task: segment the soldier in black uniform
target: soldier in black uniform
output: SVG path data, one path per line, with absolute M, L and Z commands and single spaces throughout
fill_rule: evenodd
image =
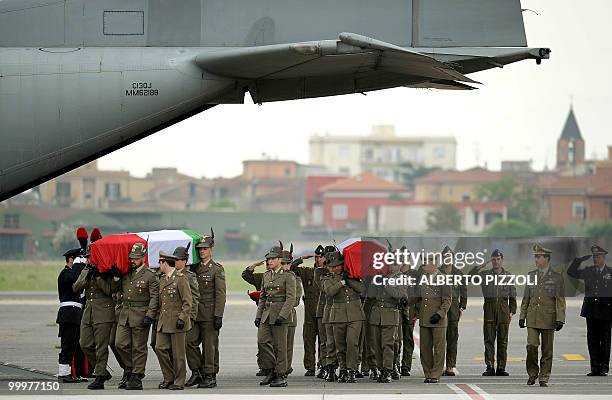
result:
M 583 280 L 585 287 L 585 295 L 580 315 L 586 318 L 587 328 L 587 342 L 590 359 L 591 371 L 587 376 L 606 376 L 609 371 L 610 348 L 611 342 L 612 302 L 612 268 L 607 266 L 605 257 L 608 252 L 595 244 L 591 248 L 593 263 L 593 265 L 583 269 L 579 269 L 581 263 L 591 258 L 589 255 L 574 259 L 567 271 L 568 275 L 574 278 Z
M 59 326 L 59 336 L 61 341 L 61 350 L 59 354 L 58 365 L 58 381 L 62 383 L 79 383 L 83 381 L 78 376 L 73 376 L 71 364 L 79 346 L 79 334 L 82 311 L 82 304 L 79 300 L 79 294 L 75 294 L 72 289 L 72 286 L 80 274 L 83 267 L 81 263 L 75 264 L 74 261 L 80 255 L 82 250 L 80 248 L 69 250 L 62 255 L 65 257 L 66 264 L 64 268 L 60 273 L 58 277 L 58 292 L 60 304 L 58 310 L 56 322 Z

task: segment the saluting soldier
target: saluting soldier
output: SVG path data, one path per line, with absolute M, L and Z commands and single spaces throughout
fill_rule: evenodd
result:
M 112 326 L 115 320 L 114 303 L 112 296 L 112 277 L 100 274 L 95 265 L 87 264 L 72 287 L 74 292 L 80 294 L 84 289 L 86 301 L 81 321 L 80 336 L 80 346 L 86 356 L 94 366 L 95 381 L 88 385 L 88 389 L 93 390 L 104 389 L 104 382 L 110 379 L 111 375 L 107 369 L 109 350 L 109 342 Z M 84 255 L 85 259 L 89 257 L 90 250 L 89 247 Z
M 295 302 L 296 292 L 296 283 L 294 274 L 285 272 L 281 266 L 281 257 L 282 247 L 276 245 L 265 255 L 272 268 L 264 273 L 261 296 L 259 302 L 255 321 L 255 325 L 258 329 L 258 342 L 259 352 L 265 369 L 270 372 L 259 384 L 274 387 L 287 387 L 286 373 L 288 369 L 287 364 L 287 332 Z
M 487 283 L 487 276 L 496 275 L 511 275 L 508 271 L 503 268 L 503 254 L 498 248 L 491 253 L 491 259 L 484 264 L 473 268 L 468 274 L 472 275 L 479 274 L 482 279 L 481 288 L 484 300 L 483 307 L 483 330 L 485 351 L 484 356 L 486 369 L 481 375 L 486 376 L 508 376 L 509 374 L 506 370 L 508 338 L 509 327 L 512 317 L 517 312 L 516 291 L 515 285 L 496 285 L 494 281 Z M 490 262 L 493 268 L 487 270 L 479 271 Z M 497 368 L 495 368 L 495 354 L 497 354 Z M 495 349 L 497 339 L 497 353 Z
M 607 266 L 605 257 L 609 252 L 597 245 L 592 245 L 591 250 L 592 255 L 587 255 L 574 259 L 567 271 L 569 276 L 584 281 L 585 293 L 580 315 L 586 319 L 587 331 L 587 342 L 589 353 L 591 371 L 586 375 L 591 376 L 606 376 L 609 371 L 611 336 L 612 308 L 612 269 Z M 579 270 L 580 264 L 592 257 L 593 265 Z
M 294 307 L 291 316 L 291 320 L 288 326 L 287 347 L 287 375 L 290 375 L 293 371 L 292 364 L 294 339 L 297 326 L 297 313 L 295 308 L 299 306 L 303 293 L 301 278 L 291 271 L 291 264 L 293 260 L 292 251 L 293 253 L 293 245 L 292 243 L 289 251 L 285 250 L 281 251 L 281 265 L 285 272 L 293 274 L 296 282 L 296 291 Z
M 122 304 L 117 325 L 116 342 L 117 350 L 121 356 L 129 377 L 125 389 L 129 390 L 143 390 L 142 378 L 144 378 L 148 351 L 148 342 L 150 329 L 157 314 L 159 302 L 159 284 L 154 272 L 145 266 L 145 259 L 147 252 L 146 245 L 142 243 L 135 243 L 129 252 L 130 270 L 127 274 L 122 276 L 119 270 L 115 266 L 111 269 L 115 276 L 116 290 L 121 293 Z
M 564 324 L 566 306 L 563 276 L 550 268 L 550 259 L 552 251 L 536 243 L 533 247 L 533 252 L 535 259 L 536 270 L 529 272 L 531 279 L 537 278 L 537 284 L 527 286 L 524 293 L 521 308 L 519 323 L 520 328 L 527 327 L 527 350 L 526 367 L 529 378 L 526 384 L 534 385 L 537 378 L 541 387 L 547 387 L 552 368 L 554 332 L 561 330 Z M 542 350 L 539 366 L 538 364 L 538 349 L 541 341 Z
M 186 357 L 185 348 L 186 332 L 191 328 L 192 288 L 187 277 L 182 270 L 175 268 L 176 256 L 160 252 L 159 257 L 160 270 L 163 274 L 160 279 L 159 300 L 159 310 L 157 328 L 156 351 L 164 380 L 159 384 L 158 389 L 183 390 L 186 377 Z
M 325 327 L 323 321 L 325 302 L 325 294 L 322 288 L 321 278 L 328 272 L 325 266 L 325 249 L 322 245 L 318 245 L 315 251 L 314 276 L 314 284 L 318 291 L 317 305 L 316 308 L 315 315 L 317 322 L 317 327 L 319 342 L 318 346 L 319 362 L 319 371 L 316 376 L 318 379 L 325 379 L 327 374 L 328 364 L 326 343 L 327 339 Z
M 254 263 L 248 266 L 244 270 L 241 275 L 243 280 L 255 287 L 257 291 L 261 291 L 263 276 L 263 272 L 255 272 L 256 268 L 261 265 L 266 265 L 266 269 L 270 268 L 269 264 L 266 260 L 262 260 Z M 255 376 L 267 376 L 271 372 L 264 369 L 262 362 L 261 357 L 258 350 L 256 357 L 259 369 Z
M 82 310 L 82 305 L 79 299 L 79 294 L 75 293 L 72 288 L 74 283 L 76 282 L 84 266 L 83 264 L 75 264 L 74 261 L 82 252 L 81 248 L 66 251 L 63 255 L 66 263 L 58 277 L 58 295 L 60 303 L 57 315 L 56 322 L 59 326 L 59 333 L 61 348 L 58 359 L 58 381 L 62 383 L 80 383 L 81 379 L 77 376 L 73 376 L 71 365 L 75 354 L 79 346 L 79 330 L 81 322 Z
M 332 273 L 323 278 L 323 288 L 327 296 L 332 297 L 333 301 L 331 308 L 330 321 L 333 326 L 334 339 L 340 371 L 338 382 L 355 383 L 359 356 L 361 331 L 365 316 L 362 308 L 361 297 L 363 286 L 359 279 L 350 278 L 348 272 L 344 270 L 344 258 L 340 251 L 326 254 L 326 262 Z
M 314 268 L 301 266 L 304 260 L 311 258 L 314 255 L 306 255 L 293 260 L 291 267 L 296 276 L 300 278 L 304 294 L 303 298 L 304 302 L 303 340 L 304 350 L 304 355 L 303 364 L 306 371 L 305 376 L 315 376 L 315 371 L 317 364 L 317 338 L 319 338 L 319 366 L 321 361 L 321 354 L 320 349 L 321 341 L 318 330 L 317 313 L 317 304 L 319 297 L 320 290 L 317 273 L 316 264 Z M 320 244 L 318 248 L 322 252 L 323 248 Z M 317 255 L 315 250 L 315 265 Z
M 448 321 L 447 314 L 451 304 L 451 288 L 446 285 L 435 285 L 439 271 L 435 263 L 435 257 L 429 257 L 421 269 L 422 273 L 418 281 L 418 289 L 419 299 L 417 306 L 419 313 L 420 339 L 420 348 L 421 362 L 425 376 L 424 383 L 438 383 L 444 367 L 446 344 L 446 333 Z
M 226 287 L 225 272 L 223 266 L 212 258 L 213 249 L 215 244 L 214 233 L 211 226 L 211 235 L 202 236 L 196 246 L 201 259 L 200 263 L 194 265 L 190 268 L 197 275 L 199 294 L 198 314 L 192 329 L 188 332 L 187 357 L 192 373 L 198 370 L 202 376 L 202 381 L 198 384 L 198 388 L 213 388 L 217 386 L 216 375 L 219 370 L 219 334 L 222 324 L 226 300 Z M 202 344 L 201 351 L 199 345 Z
M 192 300 L 192 304 L 190 310 L 190 321 L 189 328 L 185 330 L 185 332 L 189 331 L 195 323 L 198 314 L 199 294 L 199 288 L 196 274 L 188 268 L 186 268 L 189 257 L 189 250 L 192 242 L 189 242 L 186 247 L 180 246 L 175 249 L 172 255 L 175 260 L 175 269 L 186 277 L 189 283 Z M 190 377 L 190 384 L 185 384 L 185 386 L 194 386 L 202 381 L 202 377 L 199 373 L 198 365 L 190 365 L 189 368 L 193 371 L 197 371 L 197 374 L 192 374 L 192 380 Z
M 443 375 L 448 376 L 455 376 L 455 372 L 459 334 L 459 330 L 458 325 L 463 312 L 466 308 L 467 304 L 467 285 L 463 280 L 460 284 L 451 286 L 451 305 L 447 314 L 446 347 L 446 366 Z M 446 275 L 460 276 L 463 277 L 463 272 L 454 266 L 453 258 L 455 254 L 449 246 L 445 246 L 442 252 L 442 265 L 439 271 Z

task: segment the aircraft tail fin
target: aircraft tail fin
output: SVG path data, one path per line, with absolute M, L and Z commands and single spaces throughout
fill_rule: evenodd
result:
M 527 47 L 527 42 L 520 0 L 413 0 L 413 47 Z

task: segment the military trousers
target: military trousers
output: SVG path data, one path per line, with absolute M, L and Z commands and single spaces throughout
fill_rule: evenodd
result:
M 402 353 L 401 366 L 409 369 L 407 370 L 411 370 L 412 362 L 412 358 L 414 350 L 414 340 L 413 333 L 414 327 L 411 318 L 408 316 L 402 316 L 401 322 L 402 326 Z
M 276 374 L 281 375 L 286 374 L 288 369 L 287 362 L 287 338 L 288 324 L 275 325 L 275 323 L 261 323 L 258 329 L 258 346 L 260 355 L 264 369 L 273 370 Z
M 552 367 L 554 336 L 554 329 L 540 329 L 527 327 L 527 347 L 526 367 L 529 377 L 537 377 L 540 382 L 548 382 L 551 373 Z M 538 365 L 538 350 L 541 342 L 541 356 L 539 366 Z
M 120 367 L 124 370 L 125 370 L 125 365 L 121 356 L 121 355 L 117 349 L 116 344 L 116 333 L 118 324 L 117 323 L 113 323 L 110 335 L 109 344 L 112 352 Z
M 303 363 L 305 370 L 314 370 L 316 366 L 321 364 L 321 356 L 320 347 L 318 354 L 319 360 L 317 363 L 317 337 L 319 336 L 318 329 L 318 322 L 315 314 L 316 304 L 312 307 L 305 303 L 304 311 L 304 318 L 302 334 L 303 338 L 304 354 Z M 320 343 L 320 337 L 319 339 L 319 345 Z
M 446 339 L 446 327 L 420 327 L 420 356 L 425 378 L 434 378 L 439 379 L 443 372 L 445 359 Z
M 287 372 L 288 374 L 292 367 L 293 354 L 294 338 L 295 338 L 296 326 L 291 326 L 294 324 L 290 324 L 288 327 L 287 332 Z
M 329 323 L 323 323 L 326 331 L 326 351 L 327 365 L 331 365 L 338 366 L 337 353 L 334 338 L 333 328 L 333 324 Z
M 590 360 L 591 372 L 601 372 L 608 373 L 609 371 L 611 336 L 611 321 L 592 318 L 586 318 L 587 332 L 587 342 Z
M 394 345 L 394 366 L 400 364 L 401 360 L 401 356 L 402 336 L 402 323 L 398 324 L 396 337 Z
M 495 368 L 495 346 L 497 340 L 497 369 L 501 369 L 505 370 L 507 361 L 507 349 L 508 341 L 509 323 L 502 323 L 491 321 L 485 321 L 483 325 L 484 343 L 485 350 L 484 357 L 487 368 Z
M 187 334 L 187 360 L 189 368 L 193 371 L 198 370 L 203 374 L 217 374 L 219 370 L 219 331 L 214 329 L 214 321 L 192 321 L 192 328 Z M 200 343 L 202 346 L 200 350 Z
M 150 326 L 144 327 L 135 327 L 118 325 L 115 342 L 116 347 L 125 366 L 125 371 L 144 376 L 148 352 L 148 345 Z
M 456 367 L 457 355 L 458 342 L 459 336 L 459 320 L 455 321 L 448 321 L 446 332 L 446 368 L 450 370 L 451 369 Z
M 370 344 L 373 348 L 376 366 L 377 368 L 389 370 L 393 369 L 393 365 L 395 356 L 395 343 L 398 328 L 397 325 L 370 325 Z
M 98 376 L 105 376 L 109 375 L 107 368 L 109 353 L 109 341 L 113 323 L 112 322 L 95 324 L 85 323 L 81 323 L 79 344 L 85 355 L 94 367 L 94 373 Z
M 363 372 L 366 369 L 372 369 L 376 367 L 376 363 L 375 354 L 372 345 L 371 332 L 371 328 L 369 323 L 369 319 L 372 307 L 372 299 L 367 299 L 363 302 L 363 306 L 365 317 L 365 321 L 363 325 L 363 341 L 361 359 L 361 368 Z
M 168 333 L 157 332 L 156 337 L 155 351 L 162 371 L 164 382 L 168 383 L 173 382 L 176 386 L 184 387 L 186 376 L 186 355 L 185 351 L 186 345 L 186 332 Z
M 59 325 L 60 349 L 61 349 L 58 358 L 58 364 L 65 366 L 69 366 L 72 364 L 73 358 L 79 346 L 79 338 L 80 326 L 76 324 L 72 324 L 60 323 Z
M 333 323 L 334 342 L 337 356 L 338 364 L 341 370 L 348 370 L 357 371 L 359 362 L 359 358 L 360 340 L 363 321 L 351 321 L 353 322 L 341 323 Z
M 326 343 L 327 338 L 326 333 L 325 326 L 322 322 L 322 318 L 317 316 L 317 326 L 319 342 L 318 346 L 319 360 L 320 367 L 324 367 L 328 365 Z

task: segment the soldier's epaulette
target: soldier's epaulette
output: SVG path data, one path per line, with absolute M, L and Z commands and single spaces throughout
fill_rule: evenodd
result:
M 176 271 L 176 276 L 179 277 L 183 277 L 186 275 L 181 271 Z
M 213 260 L 213 263 L 215 266 L 223 268 L 223 265 L 222 264 L 218 262 Z

